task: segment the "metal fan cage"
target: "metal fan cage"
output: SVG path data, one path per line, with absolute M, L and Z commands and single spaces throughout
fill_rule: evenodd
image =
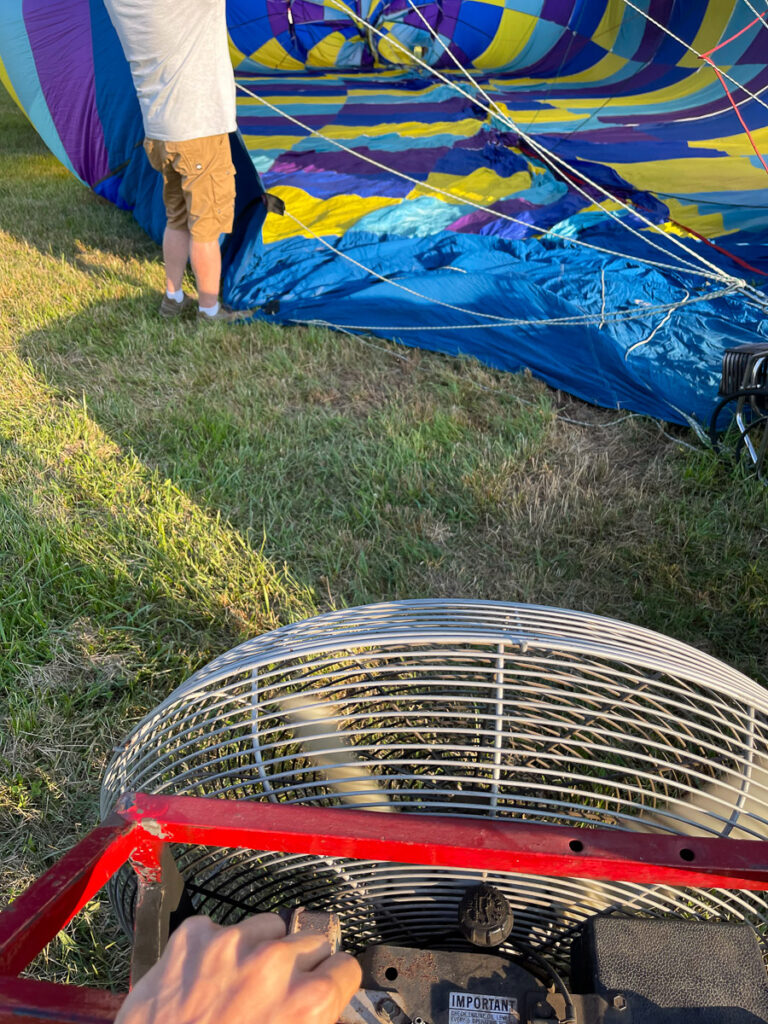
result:
M 331 613 L 254 639 L 225 654 L 187 680 L 134 729 L 109 765 L 101 791 L 104 816 L 125 791 L 366 808 L 388 813 L 394 837 L 408 833 L 408 814 L 449 814 L 576 826 L 743 838 L 768 838 L 768 695 L 756 683 L 716 660 L 678 642 L 626 623 L 559 609 L 498 603 L 420 601 L 386 604 Z M 768 907 L 761 893 L 491 873 L 251 851 L 177 847 L 174 853 L 198 911 L 231 923 L 250 913 L 298 903 L 340 913 L 348 947 L 357 951 L 376 941 L 421 946 L 455 945 L 456 909 L 465 888 L 483 877 L 505 891 L 516 917 L 512 938 L 563 956 L 569 935 L 591 914 L 616 912 L 750 921 L 762 933 L 768 925 Z M 130 929 L 134 888 L 130 871 L 113 880 L 111 895 L 123 925 Z

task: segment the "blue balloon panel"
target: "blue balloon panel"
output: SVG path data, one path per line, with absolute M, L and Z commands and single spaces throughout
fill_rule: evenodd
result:
M 548 383 L 596 404 L 634 410 L 677 422 L 706 421 L 714 405 L 724 348 L 767 336 L 768 174 L 762 162 L 768 149 L 768 16 L 760 20 L 741 0 L 443 0 L 228 0 L 227 14 L 238 93 L 239 134 L 233 141 L 239 183 L 235 230 L 224 246 L 224 300 L 286 323 L 315 323 L 389 338 L 445 353 L 465 353 L 504 370 L 530 369 Z M 143 156 L 141 118 L 120 46 L 101 0 L 8 0 L 0 11 L 0 76 L 58 158 L 94 190 L 127 210 L 158 240 L 165 226 L 160 181 Z M 264 189 L 284 200 L 286 215 L 265 214 Z M 711 50 L 731 95 L 701 56 Z

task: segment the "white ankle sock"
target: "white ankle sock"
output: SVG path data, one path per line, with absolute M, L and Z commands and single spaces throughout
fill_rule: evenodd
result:
M 213 317 L 219 312 L 220 305 L 217 301 L 213 306 L 207 307 L 200 305 L 199 308 L 200 312 L 208 316 Z
M 184 295 L 183 289 L 173 292 L 167 289 L 166 294 L 168 298 L 177 302 L 183 301 Z

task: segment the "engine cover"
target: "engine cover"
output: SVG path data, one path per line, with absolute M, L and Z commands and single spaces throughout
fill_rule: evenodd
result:
M 362 989 L 342 1017 L 343 1024 L 407 1024 L 420 1018 L 426 1024 L 517 1024 L 538 1018 L 555 1023 L 555 1010 L 547 1001 L 547 991 L 530 973 L 508 959 L 483 953 L 422 950 L 392 946 L 378 946 L 367 949 L 358 959 L 363 969 Z
M 590 918 L 572 945 L 571 987 L 574 992 L 597 993 L 609 1002 L 625 1000 L 627 1017 L 635 1024 L 761 1024 L 768 1021 L 768 980 L 756 934 L 749 925 L 666 918 L 646 919 L 623 916 Z

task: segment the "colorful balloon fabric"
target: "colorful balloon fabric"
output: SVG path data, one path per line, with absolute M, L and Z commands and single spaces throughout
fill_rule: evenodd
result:
M 724 348 L 768 337 L 768 5 L 762 0 L 401 0 L 229 0 L 227 14 L 237 80 L 239 137 L 232 140 L 239 177 L 235 233 L 224 242 L 224 299 L 239 307 L 260 306 L 260 315 L 288 323 L 321 323 L 355 333 L 372 334 L 451 354 L 467 354 L 506 371 L 527 367 L 548 383 L 596 404 L 631 409 L 676 422 L 706 421 L 715 405 Z M 0 77 L 56 156 L 89 187 L 132 213 L 157 240 L 165 227 L 160 182 L 143 155 L 140 115 L 125 60 L 101 0 L 4 0 L 0 13 Z M 286 202 L 286 216 L 265 212 L 264 189 Z

